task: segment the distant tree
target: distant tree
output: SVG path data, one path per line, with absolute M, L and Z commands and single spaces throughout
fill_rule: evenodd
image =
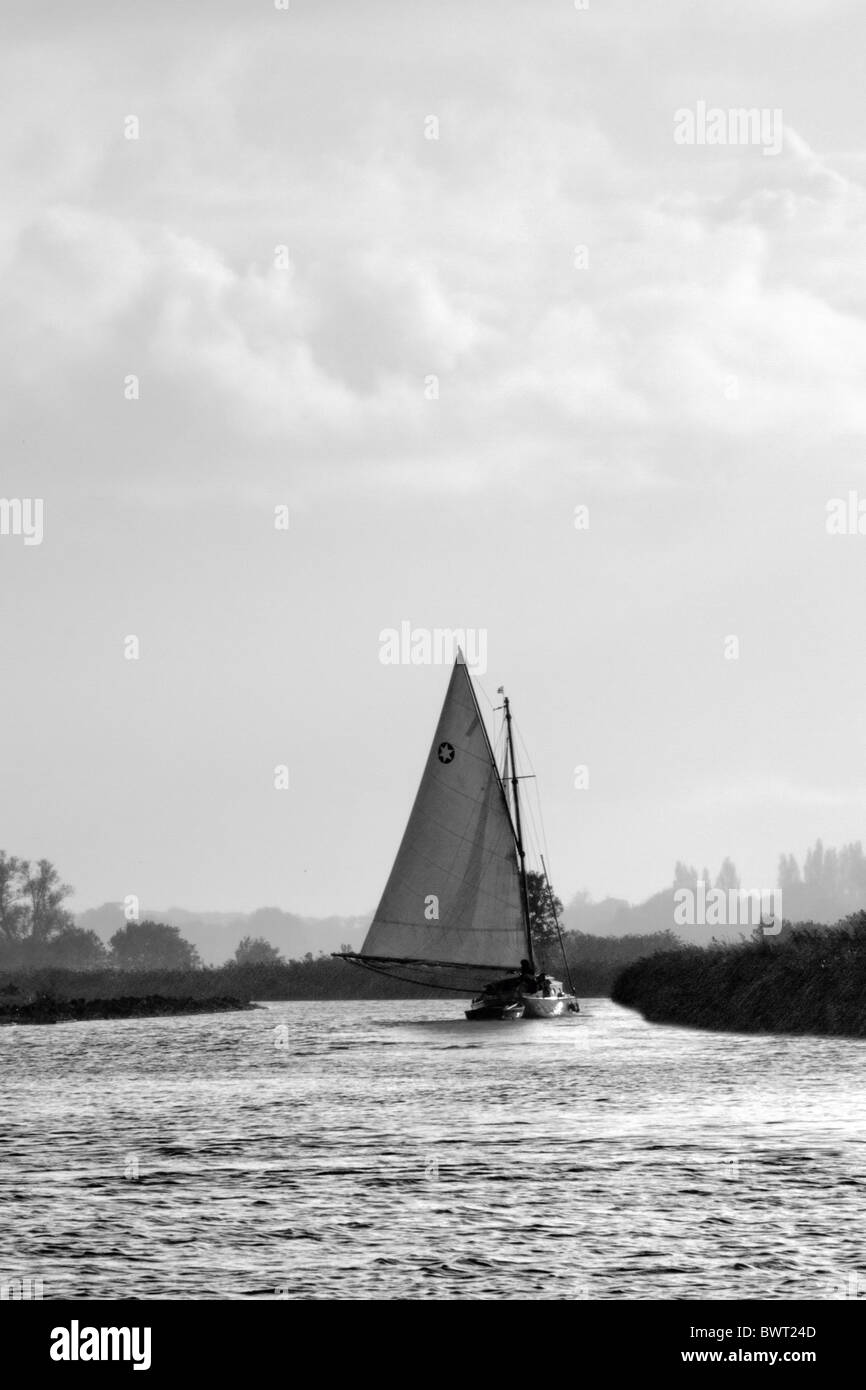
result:
M 825 922 L 837 919 L 866 904 L 866 859 L 861 841 L 844 844 L 839 848 L 825 848 L 819 838 L 805 855 L 802 872 L 794 855 L 782 855 L 779 860 L 778 883 L 785 896 L 786 916 L 793 915 L 801 921 L 812 919 Z
M 839 857 L 836 849 L 832 847 L 825 850 L 822 875 L 822 885 L 827 893 L 832 897 L 837 896 L 843 889 L 839 876 Z
M 562 917 L 563 905 L 560 899 L 554 895 L 552 904 L 545 875 L 537 871 L 529 870 L 526 875 L 528 903 L 532 941 L 541 946 L 557 942 L 556 919 Z
M 277 964 L 282 962 L 283 958 L 278 948 L 274 946 L 262 937 L 255 938 L 248 936 L 242 939 L 236 949 L 234 955 L 235 962 L 240 965 Z
M 64 928 L 42 947 L 42 956 L 45 964 L 75 970 L 84 970 L 97 969 L 107 964 L 108 952 L 102 940 L 94 931 L 71 925 Z
M 10 948 L 14 956 L 17 946 L 26 946 L 29 955 L 35 947 L 48 942 L 74 925 L 74 919 L 63 902 L 73 890 L 61 881 L 59 874 L 49 860 L 43 859 L 33 866 L 26 860 L 0 850 L 0 944 L 7 958 Z
M 801 886 L 802 880 L 799 864 L 793 854 L 787 855 L 782 854 L 779 859 L 778 874 L 778 886 L 785 890 Z
M 839 867 L 840 877 L 847 892 L 860 898 L 866 895 L 866 859 L 864 855 L 862 843 L 858 841 L 843 846 L 839 852 Z
M 726 857 L 723 861 L 715 882 L 715 887 L 727 891 L 740 889 L 740 879 L 735 866 L 730 858 Z
M 182 937 L 178 927 L 150 920 L 128 922 L 110 938 L 111 963 L 123 970 L 188 970 L 202 967 L 197 949 Z
M 813 849 L 808 850 L 804 862 L 803 879 L 806 884 L 818 886 L 824 886 L 824 852 L 822 840 L 818 838 Z
M 27 933 L 28 907 L 24 897 L 27 868 L 26 862 L 4 851 L 0 851 L 0 939 L 9 944 L 19 940 Z
M 72 915 L 63 905 L 64 899 L 72 893 L 71 887 L 61 881 L 59 873 L 47 859 L 40 859 L 34 868 L 29 868 L 26 876 L 25 889 L 30 905 L 29 933 L 35 941 L 46 941 L 75 925 Z
M 685 888 L 696 889 L 698 880 L 697 870 L 692 866 L 687 865 L 682 861 L 677 861 L 675 867 L 673 889 Z

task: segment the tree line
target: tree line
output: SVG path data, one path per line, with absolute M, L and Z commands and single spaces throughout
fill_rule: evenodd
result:
M 119 970 L 130 971 L 190 971 L 202 968 L 199 952 L 173 925 L 151 920 L 129 920 L 105 942 L 94 931 L 78 927 L 65 902 L 73 891 L 48 859 L 32 862 L 0 850 L 0 968 L 7 971 L 52 968 L 79 971 Z M 247 938 L 237 947 L 234 958 L 237 963 L 279 961 L 280 953 L 266 941 Z
M 15 973 L 48 970 L 84 972 L 155 972 L 186 977 L 195 972 L 208 973 L 195 946 L 182 936 L 179 927 L 153 920 L 127 921 L 105 942 L 96 932 L 77 926 L 66 902 L 72 891 L 49 860 L 29 861 L 0 851 L 0 969 L 10 980 Z M 308 952 L 302 960 L 287 961 L 277 947 L 261 937 L 246 936 L 222 969 L 245 972 L 243 981 L 251 984 L 255 973 L 261 998 L 326 997 L 388 997 L 394 992 L 390 983 L 325 956 Z M 800 865 L 792 854 L 780 856 L 779 883 L 784 893 L 784 915 L 787 921 L 838 921 L 866 904 L 866 857 L 860 842 L 826 850 L 819 839 Z M 591 930 L 563 930 L 563 946 L 579 992 L 606 994 L 619 969 L 638 958 L 680 948 L 682 944 L 668 928 L 670 912 L 643 921 L 639 909 L 631 909 L 620 935 L 595 935 Z M 564 973 L 557 925 L 562 926 L 562 904 L 541 874 L 529 872 L 527 884 L 531 925 L 539 965 L 559 978 Z M 740 888 L 739 874 L 731 860 L 725 858 L 714 880 L 705 868 L 700 878 L 723 889 Z M 694 867 L 678 860 L 673 887 L 695 886 L 700 875 Z M 418 986 L 419 998 L 428 992 Z
M 178 927 L 150 919 L 128 921 L 105 942 L 95 931 L 78 926 L 65 902 L 73 891 L 49 860 L 29 861 L 0 850 L 0 969 L 35 969 L 43 967 L 89 971 L 115 969 L 130 971 L 187 971 L 203 968 L 198 949 L 183 937 Z M 562 903 L 549 889 L 542 874 L 528 874 L 529 907 L 534 939 L 541 949 L 556 943 L 556 916 L 562 913 Z M 271 966 L 286 962 L 279 949 L 263 938 L 247 936 L 240 941 L 229 963 L 244 966 Z M 312 953 L 306 953 L 307 964 L 314 959 Z
M 0 994 L 47 993 L 61 997 L 106 998 L 118 993 L 133 996 L 158 994 L 196 998 L 224 995 L 245 999 L 429 998 L 430 990 L 359 969 L 322 953 L 307 952 L 301 960 L 286 960 L 277 947 L 261 937 L 245 936 L 223 966 L 205 967 L 194 945 L 184 939 L 178 927 L 154 920 L 128 921 L 105 942 L 93 931 L 79 928 L 65 903 L 72 890 L 47 859 L 34 864 L 0 852 Z M 626 963 L 653 951 L 670 949 L 677 944 L 670 932 L 611 939 L 566 932 L 562 941 L 578 990 L 584 994 L 606 994 L 618 970 Z M 563 906 L 541 874 L 529 873 L 527 883 L 531 924 L 539 965 L 557 976 L 564 974 L 557 925 Z
M 866 855 L 860 840 L 838 847 L 825 847 L 819 837 L 813 846 L 808 849 L 801 864 L 793 854 L 781 854 L 778 861 L 776 886 L 798 901 L 808 896 L 832 906 L 844 907 L 855 901 L 859 905 L 866 903 Z M 730 858 L 725 858 L 714 880 L 707 867 L 699 875 L 694 866 L 677 861 L 674 873 L 674 888 L 696 886 L 699 877 L 707 884 L 725 890 L 742 888 L 739 873 Z

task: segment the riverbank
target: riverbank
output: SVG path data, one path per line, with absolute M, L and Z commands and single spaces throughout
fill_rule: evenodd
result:
M 860 915 L 831 929 L 811 924 L 784 928 L 779 937 L 764 936 L 762 940 L 662 953 L 630 964 L 616 979 L 610 996 L 616 1003 L 638 1010 L 647 1021 L 742 1033 L 809 1034 L 866 1038 L 866 924 Z
M 151 995 L 135 997 L 131 996 L 103 999 L 85 999 L 81 998 L 61 999 L 43 996 L 21 1004 L 0 1003 L 0 1026 L 12 1024 L 51 1024 L 61 1022 L 104 1019 L 116 1019 L 253 1010 L 257 1005 L 234 998 L 221 997 L 200 999 Z
M 427 999 L 441 997 L 440 990 L 367 971 L 346 961 L 322 954 L 298 960 L 281 960 L 183 969 L 120 970 L 106 966 L 87 970 L 49 965 L 0 965 L 0 1013 L 5 1003 L 16 1004 L 44 994 L 59 999 L 112 1000 L 115 996 L 136 997 L 153 996 L 199 1000 L 222 998 L 266 1001 Z M 671 932 L 611 939 L 566 932 L 565 947 L 576 991 L 582 997 L 607 996 L 618 973 L 633 960 L 678 945 Z M 558 947 L 552 951 L 545 967 L 559 979 L 564 974 Z

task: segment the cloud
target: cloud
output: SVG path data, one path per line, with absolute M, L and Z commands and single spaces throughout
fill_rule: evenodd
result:
M 855 433 L 866 429 L 866 287 L 863 190 L 828 166 L 791 127 L 778 160 L 727 151 L 712 186 L 683 187 L 683 172 L 647 182 L 596 109 L 568 117 L 538 96 L 518 115 L 503 109 L 503 85 L 454 94 L 441 106 L 440 140 L 423 139 L 424 103 L 407 110 L 405 92 L 329 111 L 307 85 L 319 125 L 293 128 L 288 141 L 269 119 L 279 71 L 259 70 L 264 48 L 258 29 L 236 49 L 220 33 L 201 55 L 197 80 L 184 53 L 169 68 L 162 110 L 119 96 L 109 139 L 104 94 L 91 113 L 78 113 L 68 143 L 59 129 L 40 206 L 31 181 L 18 227 L 7 225 L 6 332 L 19 394 L 10 411 L 10 431 L 40 407 L 46 370 L 65 392 L 59 432 L 101 393 L 118 392 L 127 371 L 140 374 L 145 425 L 131 448 L 147 447 L 154 487 L 190 485 L 201 465 L 186 445 L 192 427 L 209 451 L 209 484 L 231 490 L 284 477 L 287 459 L 301 491 L 381 484 L 424 489 L 434 468 L 439 487 L 488 486 L 503 474 L 616 474 L 639 490 L 687 477 L 694 464 L 690 439 L 753 450 L 758 436 L 772 435 L 775 453 L 825 433 L 829 402 L 837 428 Z M 93 484 L 126 485 L 107 434 L 101 441 L 91 412 L 85 468 Z M 128 104 L 142 108 L 142 141 L 123 142 L 118 122 Z M 252 129 L 247 112 L 254 94 L 264 128 Z M 273 265 L 278 244 L 289 245 L 290 268 Z M 588 266 L 575 265 L 576 246 L 587 247 Z M 245 203 L 251 208 L 244 238 L 238 220 Z M 198 102 L 220 77 L 213 105 Z M 106 432 L 117 430 L 117 415 L 106 410 Z M 158 411 L 166 436 L 155 450 Z

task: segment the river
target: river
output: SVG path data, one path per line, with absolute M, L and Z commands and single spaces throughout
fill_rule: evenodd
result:
M 458 1001 L 270 1003 L 251 1013 L 0 1028 L 0 1280 L 41 1279 L 45 1298 L 616 1299 L 866 1297 L 863 1214 L 866 1191 L 866 1043 L 833 1038 L 738 1036 L 651 1025 L 607 1000 L 590 999 L 576 1019 L 469 1025 Z

